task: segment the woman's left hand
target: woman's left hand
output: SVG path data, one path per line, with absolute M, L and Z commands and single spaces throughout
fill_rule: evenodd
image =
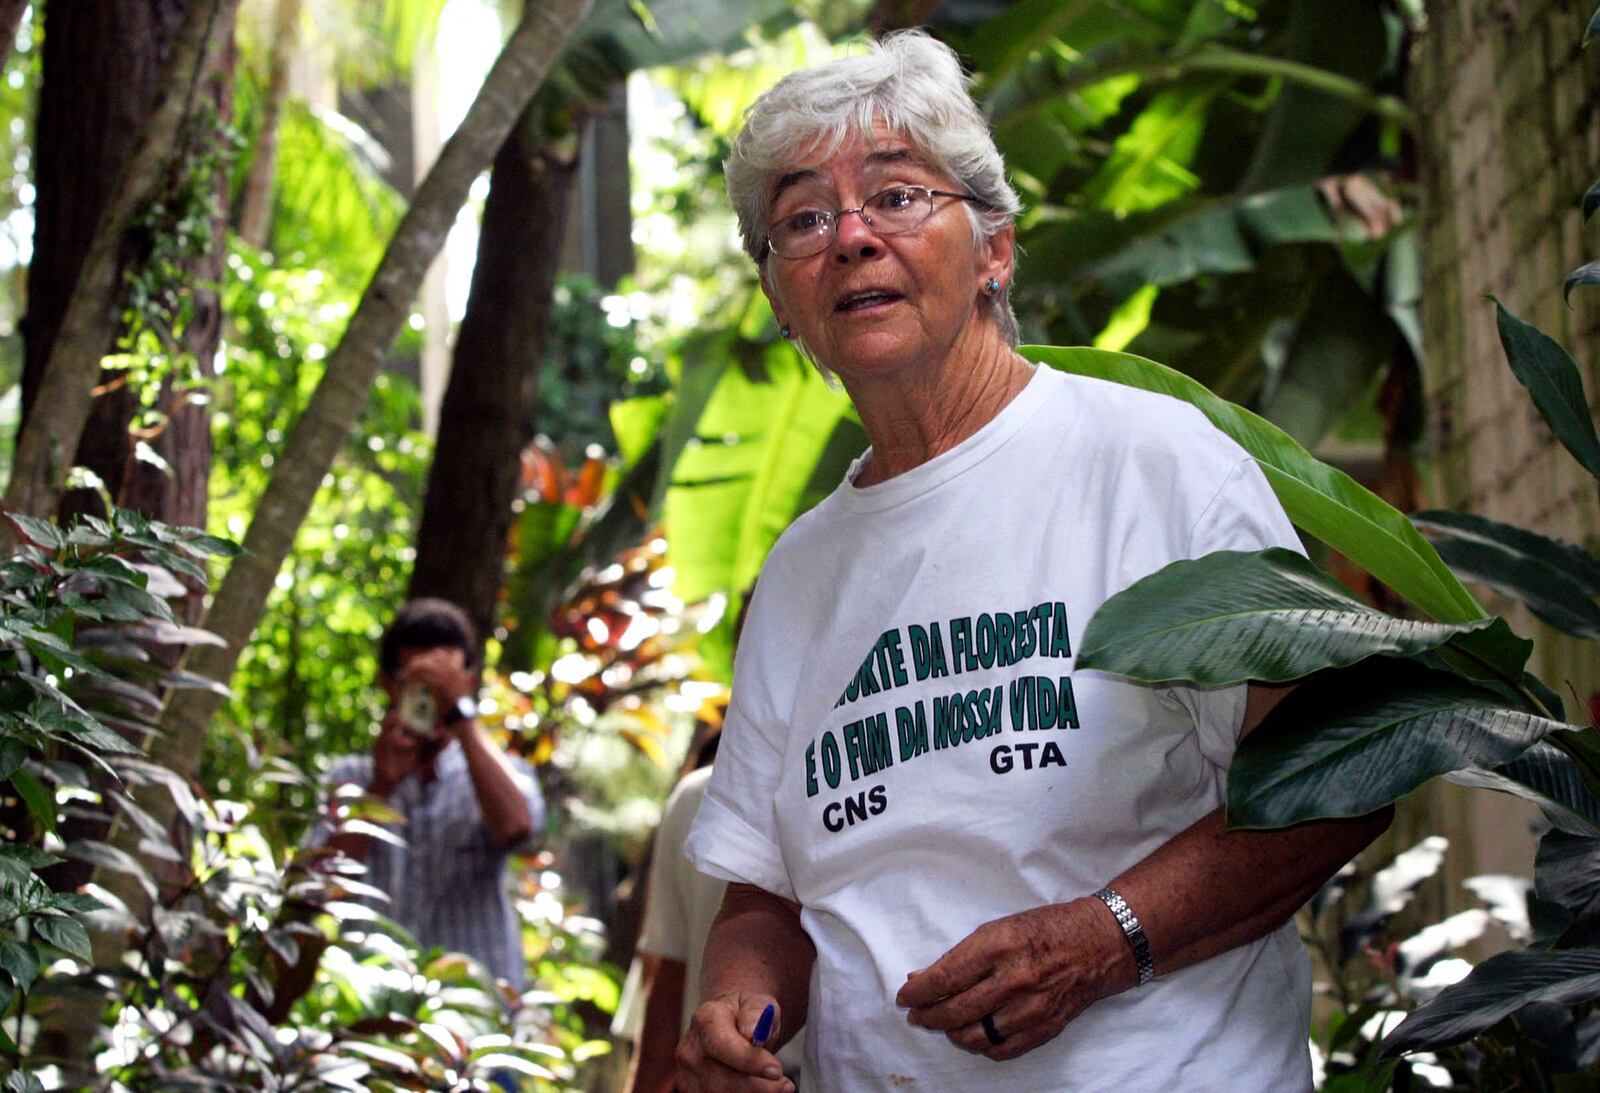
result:
M 908 1020 L 915 1025 L 944 1032 L 954 1045 L 997 1061 L 1017 1057 L 1051 1040 L 1091 1002 L 1136 985 L 1138 972 L 1117 921 L 1099 899 L 1089 898 L 1037 908 L 984 924 L 927 968 L 911 973 L 896 996 L 896 1003 L 909 1009 Z M 987 1015 L 1002 1042 L 995 1044 L 981 1022 Z

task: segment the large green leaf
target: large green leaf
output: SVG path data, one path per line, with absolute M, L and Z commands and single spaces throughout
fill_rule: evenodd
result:
M 1445 778 L 1455 784 L 1507 793 L 1537 804 L 1555 828 L 1578 835 L 1600 838 L 1600 801 L 1588 787 L 1575 760 L 1558 748 L 1541 740 L 1516 758 L 1492 770 L 1470 768 L 1448 774 Z
M 1406 517 L 1345 474 L 1315 459 L 1283 432 L 1261 418 L 1212 394 L 1196 381 L 1152 361 L 1126 354 L 1085 348 L 1026 346 L 1019 350 L 1024 356 L 1067 372 L 1098 377 L 1165 394 L 1192 403 L 1258 461 L 1290 519 L 1299 527 L 1349 558 L 1440 623 L 1461 623 L 1485 617 L 1485 612 Z
M 1464 580 L 1484 585 L 1527 604 L 1536 616 L 1561 631 L 1590 639 L 1600 638 L 1600 611 L 1590 599 L 1600 588 L 1600 566 L 1589 554 L 1569 544 L 1471 514 L 1447 512 L 1426 512 L 1413 515 L 1413 523 L 1432 538 L 1442 558 Z
M 1240 744 L 1229 772 L 1227 810 L 1230 825 L 1242 827 L 1279 827 L 1314 819 L 1363 815 L 1395 801 L 1433 777 L 1470 767 L 1492 768 L 1511 761 L 1545 736 L 1574 727 L 1506 706 L 1504 697 L 1497 691 L 1411 661 L 1375 657 L 1356 666 L 1319 676 L 1299 686 Z
M 1445 1047 L 1466 1040 L 1534 1002 L 1575 1004 L 1600 998 L 1600 950 L 1577 950 L 1545 952 L 1518 950 L 1499 954 L 1478 965 L 1463 981 L 1450 987 L 1406 1018 L 1383 1042 L 1383 1053 L 1389 1057 L 1412 1051 Z
M 741 368 L 727 368 L 697 421 L 693 441 L 686 443 L 673 468 L 664 506 L 670 559 L 676 573 L 675 591 L 688 602 L 718 591 L 739 593 L 753 581 L 777 536 L 807 507 L 820 498 L 810 490 L 817 465 L 829 456 L 831 485 L 840 481 L 848 455 L 858 454 L 865 441 L 857 426 L 850 441 L 835 436 L 850 412 L 848 404 L 786 343 L 777 343 L 765 353 L 765 375 L 754 379 Z
M 1114 596 L 1096 611 L 1081 639 L 1075 664 L 1150 682 L 1185 680 L 1209 686 L 1252 680 L 1284 683 L 1327 668 L 1347 666 L 1376 654 L 1409 655 L 1439 647 L 1460 634 L 1489 627 L 1492 620 L 1480 619 L 1454 625 L 1400 619 L 1378 612 L 1355 597 L 1303 556 L 1279 547 L 1256 553 L 1225 551 L 1171 564 Z M 1520 678 L 1521 663 L 1506 666 L 1510 679 Z
M 403 200 L 384 178 L 388 157 L 376 140 L 349 118 L 330 110 L 314 110 L 296 101 L 288 103 L 280 121 L 272 247 L 279 254 L 303 253 L 342 283 L 363 284 L 369 278 L 403 212 Z
M 1120 297 L 1144 286 L 1181 284 L 1206 274 L 1241 274 L 1255 271 L 1262 251 L 1281 244 L 1339 241 L 1341 233 L 1312 187 L 1295 187 L 1242 197 L 1174 199 L 1148 210 L 1122 215 L 1103 209 L 1066 210 L 1047 206 L 1020 236 L 1027 251 L 1027 274 L 1031 278 L 1098 281 Z
M 575 32 L 550 78 L 553 85 L 581 101 L 603 100 L 616 83 L 633 71 L 675 63 L 709 52 L 739 47 L 747 30 L 758 23 L 775 29 L 798 19 L 790 4 L 775 0 L 596 0 L 583 24 Z
M 1565 581 L 1575 585 L 1580 595 L 1589 596 L 1600 594 L 1600 560 L 1578 546 L 1475 514 L 1443 510 L 1426 510 L 1411 514 L 1411 520 L 1429 537 L 1448 537 L 1480 543 L 1504 552 L 1506 564 L 1554 570 Z
M 1072 50 L 1083 51 L 1116 34 L 1152 45 L 1169 40 L 1175 27 L 1165 25 L 1149 11 L 1113 10 L 1101 0 L 1020 0 L 985 21 L 965 45 L 977 68 L 990 80 L 1004 78 L 1023 66 L 1036 53 L 1049 51 L 1054 42 L 1070 43 Z
M 1600 477 L 1600 446 L 1576 363 L 1563 347 L 1537 328 L 1513 315 L 1496 299 L 1496 318 L 1500 339 L 1513 372 L 1529 391 L 1536 406 L 1558 439 L 1591 474 Z

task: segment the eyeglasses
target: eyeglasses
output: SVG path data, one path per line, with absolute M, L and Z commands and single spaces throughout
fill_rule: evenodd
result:
M 854 212 L 879 235 L 895 235 L 912 231 L 927 221 L 935 210 L 934 197 L 947 197 L 983 205 L 983 201 L 975 196 L 917 186 L 896 186 L 878 192 L 865 199 L 861 208 L 830 210 L 818 208 L 801 208 L 774 221 L 768 226 L 767 244 L 772 253 L 787 259 L 805 258 L 821 253 L 831 245 L 843 217 Z

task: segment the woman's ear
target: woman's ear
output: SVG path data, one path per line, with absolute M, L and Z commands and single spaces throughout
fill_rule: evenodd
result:
M 985 246 L 979 249 L 980 265 L 978 278 L 980 289 L 992 278 L 1004 286 L 1010 286 L 1014 267 L 1015 233 L 1014 225 L 1008 223 L 987 240 Z

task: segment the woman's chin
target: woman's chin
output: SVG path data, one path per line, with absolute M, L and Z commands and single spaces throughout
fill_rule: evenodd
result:
M 894 331 L 861 331 L 851 338 L 836 340 L 827 357 L 823 358 L 824 364 L 843 379 L 860 378 L 883 378 L 916 366 L 921 362 L 920 348 Z

